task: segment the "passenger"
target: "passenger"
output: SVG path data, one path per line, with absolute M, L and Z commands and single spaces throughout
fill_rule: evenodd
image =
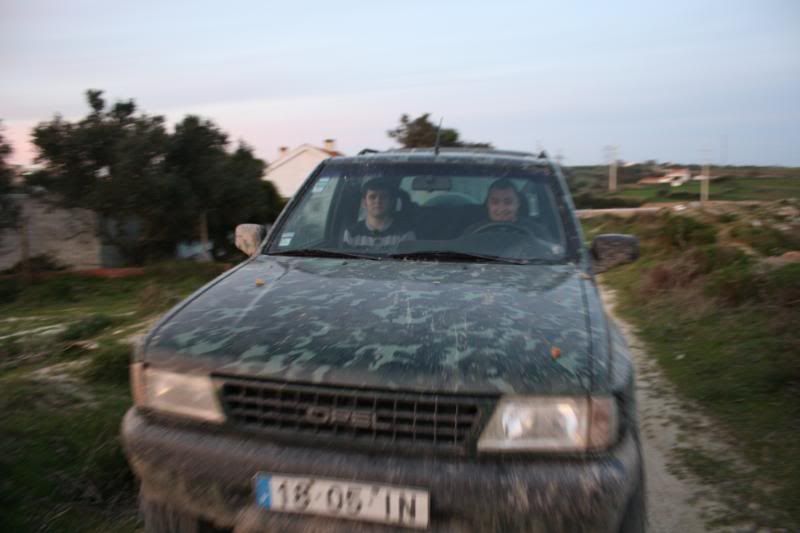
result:
M 397 196 L 396 187 L 388 180 L 376 178 L 365 183 L 362 189 L 362 196 L 361 205 L 366 213 L 365 219 L 346 229 L 343 238 L 344 244 L 355 247 L 392 247 L 402 241 L 416 239 L 415 234 L 407 222 L 397 219 L 395 211 Z

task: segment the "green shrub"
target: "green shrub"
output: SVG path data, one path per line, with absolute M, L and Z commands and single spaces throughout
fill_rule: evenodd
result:
M 739 262 L 720 268 L 711 274 L 706 285 L 706 294 L 717 298 L 724 303 L 730 305 L 740 305 L 747 302 L 753 302 L 759 300 L 761 279 L 755 272 L 750 262 Z
M 118 438 L 112 433 L 103 435 L 104 439 L 92 448 L 83 465 L 84 476 L 80 481 L 95 489 L 90 494 L 98 504 L 102 503 L 111 506 L 124 499 L 129 498 L 135 487 L 135 480 Z
M 689 201 L 698 199 L 698 195 L 695 193 L 687 191 L 672 191 L 666 196 L 673 200 L 685 200 Z
M 800 263 L 792 263 L 764 274 L 765 278 L 762 289 L 764 299 L 774 304 L 780 305 L 797 310 L 800 309 Z
M 21 354 L 24 350 L 22 343 L 16 338 L 7 338 L 0 341 L 0 362 L 8 360 Z
M 29 287 L 26 295 L 26 299 L 39 305 L 44 305 L 52 303 L 57 304 L 71 302 L 77 302 L 80 298 L 80 291 L 76 284 L 77 279 L 68 277 L 61 277 L 57 278 L 38 282 Z
M 128 383 L 129 375 L 129 367 L 131 359 L 132 349 L 129 345 L 120 343 L 114 343 L 110 344 L 102 345 L 93 353 L 90 362 L 85 369 L 84 377 L 91 382 L 123 385 Z
M 31 256 L 28 262 L 28 269 L 32 272 L 48 272 L 65 270 L 67 267 L 62 264 L 56 259 L 49 255 L 45 254 L 40 254 L 42 255 Z M 0 271 L 0 274 L 19 274 L 25 271 L 25 268 L 21 260 L 10 268 L 2 271 Z
M 641 206 L 643 202 L 640 199 L 608 196 L 598 196 L 585 192 L 573 196 L 573 201 L 577 209 L 595 209 L 618 208 L 631 208 Z
M 208 262 L 198 262 L 186 260 L 187 261 L 172 261 L 156 263 L 148 266 L 145 269 L 147 275 L 157 278 L 163 282 L 167 282 L 177 280 L 183 280 L 187 278 L 206 278 L 210 279 L 224 271 L 226 267 L 220 263 Z
M 696 247 L 687 252 L 688 259 L 696 268 L 697 274 L 707 274 L 733 264 L 750 264 L 753 260 L 739 249 L 732 247 L 713 244 Z
M 710 282 L 714 287 L 712 291 L 721 290 L 728 298 L 731 289 L 728 284 L 732 282 L 731 276 L 743 270 L 749 272 L 753 262 L 751 258 L 736 248 L 721 246 L 713 244 L 693 248 L 660 261 L 642 271 L 642 282 L 639 288 L 642 296 L 647 297 L 653 294 L 685 286 L 708 275 L 712 278 Z M 717 271 L 724 271 L 715 278 Z M 732 297 L 733 301 L 738 301 L 737 297 Z
M 783 253 L 791 250 L 800 249 L 800 236 L 795 236 L 772 227 L 763 225 L 759 226 L 754 226 L 750 224 L 740 224 L 733 228 L 731 232 L 731 236 L 747 244 L 760 253 L 767 256 L 781 255 Z
M 95 314 L 69 325 L 67 329 L 59 336 L 59 340 L 66 341 L 71 341 L 89 338 L 90 337 L 109 327 L 113 322 L 111 318 L 103 314 Z
M 665 219 L 663 227 L 663 235 L 669 245 L 680 250 L 686 249 L 692 246 L 711 244 L 716 243 L 716 229 L 711 225 L 687 216 L 670 216 Z
M 0 305 L 14 302 L 22 292 L 22 285 L 17 279 L 2 279 L 0 282 Z
M 178 303 L 181 299 L 180 295 L 170 288 L 164 287 L 152 282 L 146 285 L 140 292 L 137 298 L 137 307 L 140 312 L 147 314 L 163 312 Z

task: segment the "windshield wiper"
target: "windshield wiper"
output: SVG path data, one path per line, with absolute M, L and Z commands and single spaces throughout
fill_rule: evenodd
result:
M 300 249 L 295 249 L 276 252 L 271 252 L 267 255 L 306 257 L 341 258 L 361 259 L 376 260 L 381 260 L 380 256 L 347 252 L 321 248 L 298 248 Z
M 523 259 L 512 258 L 497 256 L 455 251 L 417 251 L 413 252 L 407 252 L 390 254 L 388 257 L 400 259 L 418 259 L 423 260 L 427 259 L 436 260 L 450 260 L 479 262 L 483 261 L 490 262 L 508 264 L 528 264 L 530 261 Z

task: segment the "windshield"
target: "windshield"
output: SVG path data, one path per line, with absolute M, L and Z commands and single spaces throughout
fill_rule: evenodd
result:
M 459 164 L 452 162 L 419 163 L 369 162 L 338 164 L 334 162 L 327 165 L 303 191 L 272 239 L 267 253 L 274 254 L 330 257 L 335 256 L 371 259 L 399 259 L 518 262 L 560 262 L 565 260 L 567 241 L 558 203 L 558 183 L 548 167 L 540 165 Z

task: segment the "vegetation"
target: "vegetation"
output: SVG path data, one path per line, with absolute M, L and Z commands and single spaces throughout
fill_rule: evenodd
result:
M 616 196 L 598 195 L 588 192 L 582 192 L 573 196 L 573 200 L 574 204 L 577 209 L 596 209 L 619 208 L 633 208 L 641 206 L 644 202 L 633 198 L 628 198 Z
M 189 115 L 178 123 L 172 133 L 167 131 L 163 117 L 139 113 L 133 100 L 119 101 L 108 107 L 101 91 L 89 90 L 86 97 L 91 111 L 82 119 L 71 123 L 59 116 L 35 126 L 33 139 L 44 169 L 29 177 L 29 184 L 43 186 L 56 193 L 64 205 L 91 209 L 100 216 L 99 235 L 104 242 L 115 244 L 130 263 L 140 264 L 147 260 L 171 256 L 178 242 L 189 241 L 213 242 L 217 250 L 230 251 L 228 233 L 235 224 L 244 221 L 268 222 L 274 220 L 282 207 L 282 201 L 272 183 L 262 180 L 265 162 L 255 157 L 251 148 L 242 142 L 230 152 L 228 138 L 213 122 Z
M 76 340 L 89 338 L 109 327 L 113 321 L 109 316 L 102 314 L 93 314 L 69 325 L 65 331 L 58 338 L 65 341 Z
M 700 200 L 700 182 L 692 181 L 675 188 L 667 184 L 639 185 L 638 181 L 647 176 L 657 175 L 665 171 L 653 162 L 618 168 L 618 190 L 613 193 L 608 192 L 608 167 L 598 165 L 569 167 L 565 168 L 566 178 L 578 208 L 635 207 L 647 203 L 682 202 Z M 710 182 L 710 199 L 724 201 L 772 201 L 787 198 L 800 198 L 800 169 L 783 167 L 738 167 L 727 166 L 712 168 L 712 175 L 717 176 Z M 695 173 L 701 172 L 698 166 L 687 165 Z
M 800 175 L 786 178 L 766 177 L 762 178 L 734 177 L 715 179 L 710 182 L 710 199 L 728 201 L 769 201 L 792 197 L 800 197 Z M 681 202 L 699 200 L 700 194 L 700 182 L 693 181 L 678 187 L 672 187 L 667 185 L 643 186 L 627 188 L 617 193 L 622 197 L 636 199 L 645 202 Z
M 435 146 L 438 131 L 439 147 L 459 147 L 492 148 L 492 144 L 483 142 L 474 143 L 461 140 L 459 132 L 451 128 L 441 128 L 440 133 L 438 125 L 431 122 L 429 113 L 425 113 L 412 120 L 406 113 L 401 116 L 399 125 L 394 129 L 387 132 L 388 136 L 398 142 L 405 148 L 429 148 Z
M 136 491 L 134 480 L 118 442 L 120 421 L 129 406 L 128 370 L 132 339 L 177 301 L 222 271 L 219 265 L 175 262 L 154 265 L 142 277 L 106 280 L 63 275 L 8 289 L 15 280 L 0 280 L 0 290 L 11 296 L 0 300 L 0 389 L 0 520 L 5 530 L 18 532 L 53 531 L 137 531 Z
M 800 524 L 800 329 L 800 262 L 779 255 L 786 249 L 800 250 L 800 202 L 788 200 L 763 206 L 731 208 L 724 212 L 695 210 L 685 214 L 639 215 L 628 219 L 603 217 L 584 220 L 587 236 L 612 232 L 637 234 L 642 242 L 641 261 L 604 274 L 605 280 L 618 291 L 622 314 L 634 324 L 668 376 L 684 395 L 697 401 L 722 423 L 756 470 L 750 473 L 731 467 L 713 469 L 719 481 L 746 491 L 748 498 L 793 522 Z M 687 467 L 694 469 L 710 464 L 694 453 Z M 759 244 L 763 234 L 772 236 L 768 246 Z M 759 228 L 755 234 L 744 228 Z
M 0 122 L 0 230 L 11 227 L 15 227 L 18 221 L 18 213 L 16 208 L 6 196 L 12 190 L 12 178 L 13 174 L 10 164 L 6 161 L 12 152 L 12 148 L 4 139 L 2 122 Z

